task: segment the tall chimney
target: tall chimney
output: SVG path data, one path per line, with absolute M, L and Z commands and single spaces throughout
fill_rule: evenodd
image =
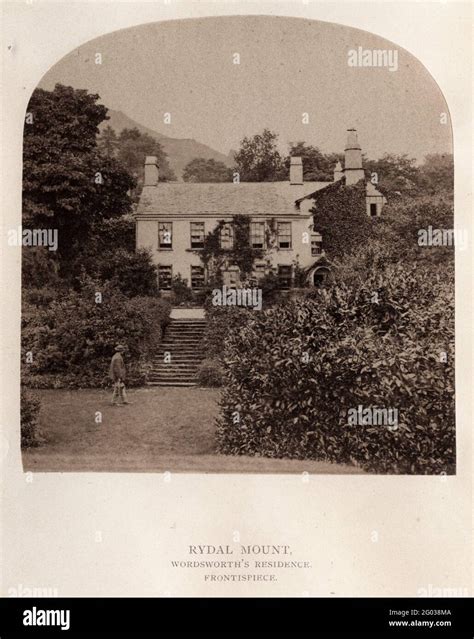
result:
M 338 161 L 335 166 L 334 169 L 334 182 L 340 180 L 343 176 L 344 174 L 341 163 L 342 162 Z
M 145 160 L 145 167 L 144 186 L 155 186 L 158 184 L 159 172 L 158 162 L 156 156 L 147 156 Z
M 303 167 L 302 158 L 293 156 L 290 159 L 290 185 L 303 185 Z
M 361 148 L 358 141 L 356 129 L 347 129 L 348 134 L 345 152 L 345 162 L 344 173 L 346 180 L 346 185 L 351 185 L 355 184 L 364 178 L 364 171 L 362 167 L 362 157 Z

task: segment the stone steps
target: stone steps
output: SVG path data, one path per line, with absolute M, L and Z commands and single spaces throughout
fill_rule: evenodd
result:
M 164 338 L 149 374 L 147 384 L 151 386 L 197 386 L 197 373 L 200 363 L 205 357 L 203 346 L 204 333 L 207 321 L 200 319 L 188 319 L 180 318 L 171 320 L 165 331 Z M 165 361 L 165 353 L 169 353 L 171 361 Z

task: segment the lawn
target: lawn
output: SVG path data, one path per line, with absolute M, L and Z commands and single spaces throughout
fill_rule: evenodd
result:
M 218 455 L 215 441 L 215 420 L 218 410 L 219 390 L 194 387 L 154 387 L 131 390 L 127 394 L 132 404 L 125 406 L 110 406 L 110 392 L 98 390 L 49 390 L 39 391 L 42 401 L 40 417 L 41 431 L 47 442 L 40 446 L 23 452 L 24 471 L 99 472 L 212 472 L 299 473 L 304 471 L 322 474 L 360 473 L 359 468 L 312 461 L 267 459 L 251 457 Z M 99 424 L 96 420 L 99 412 L 102 420 Z

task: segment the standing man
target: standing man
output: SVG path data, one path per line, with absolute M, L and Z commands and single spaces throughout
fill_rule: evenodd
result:
M 115 353 L 111 359 L 110 370 L 110 376 L 113 382 L 114 388 L 111 403 L 112 405 L 125 404 L 129 404 L 126 397 L 125 386 L 124 382 L 126 374 L 126 370 L 124 360 L 122 354 L 125 350 L 125 346 L 121 344 L 117 344 L 115 348 Z

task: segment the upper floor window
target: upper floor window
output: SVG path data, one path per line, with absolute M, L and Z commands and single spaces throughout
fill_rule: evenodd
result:
M 204 222 L 190 222 L 191 240 L 191 249 L 199 249 L 204 247 L 204 241 L 205 229 Z
M 231 224 L 225 224 L 221 227 L 220 234 L 220 245 L 221 249 L 231 249 L 233 246 L 233 229 Z
M 264 248 L 265 232 L 265 222 L 251 222 L 250 227 L 250 243 L 252 248 Z
M 291 222 L 278 222 L 277 227 L 277 232 L 278 248 L 283 249 L 291 249 L 292 244 L 291 231 Z
M 321 237 L 319 236 L 312 236 L 311 239 L 311 254 L 314 256 L 320 255 L 322 252 L 322 244 Z
M 159 249 L 172 249 L 172 222 L 158 222 L 158 228 L 159 244 L 158 242 Z

